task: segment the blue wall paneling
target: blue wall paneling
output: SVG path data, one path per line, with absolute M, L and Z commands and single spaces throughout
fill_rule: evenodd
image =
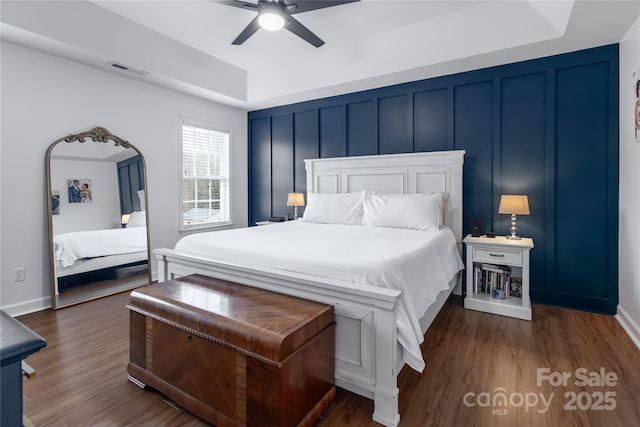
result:
M 249 184 L 249 194 L 253 194 L 249 199 L 250 218 L 258 218 L 265 220 L 272 216 L 271 207 L 271 125 L 269 116 L 256 119 L 250 119 L 248 132 L 250 141 L 248 153 L 248 160 L 250 165 Z
M 319 156 L 318 111 L 315 109 L 294 113 L 294 163 L 295 177 L 294 181 L 295 191 L 305 193 L 306 191 L 306 172 L 304 166 L 304 159 L 312 159 L 320 157 Z
M 293 127 L 293 114 L 285 114 L 287 115 L 276 116 L 272 118 L 271 163 L 272 170 L 278 173 L 272 173 L 272 187 L 271 210 L 272 216 L 284 216 L 289 209 L 286 205 L 287 197 L 288 193 L 293 192 L 294 186 L 294 160 Z
M 370 100 L 347 104 L 347 156 L 373 155 L 378 153 L 378 144 L 374 129 L 376 115 L 374 102 Z
M 496 190 L 494 204 L 499 203 L 500 194 L 517 194 L 526 188 L 530 203 L 530 210 L 535 213 L 545 212 L 545 190 L 544 171 L 546 167 L 546 131 L 546 89 L 547 76 L 545 72 L 539 72 L 505 78 L 501 80 L 500 91 L 500 133 L 498 155 L 499 175 L 496 179 L 496 188 L 500 188 L 499 195 Z M 519 216 L 518 221 L 518 233 L 527 236 L 536 235 L 534 243 L 537 248 L 544 248 L 546 244 L 546 234 L 537 230 L 544 230 L 545 216 L 537 214 L 529 216 Z M 531 257 L 530 276 L 531 281 L 540 284 L 545 283 L 545 265 L 546 261 L 544 256 Z M 499 230 L 508 230 L 510 226 L 510 215 L 498 214 L 496 208 L 493 213 L 495 228 Z
M 463 173 L 464 196 L 463 201 L 463 227 L 465 233 L 471 223 L 472 218 L 482 218 L 486 230 L 491 230 L 492 216 L 494 210 L 493 189 L 493 142 L 494 138 L 493 121 L 493 104 L 492 100 L 493 88 L 493 81 L 484 81 L 480 82 L 454 87 L 454 117 L 459 118 L 454 120 L 455 145 L 457 149 L 463 148 L 466 152 Z
M 472 218 L 482 218 L 486 229 L 507 234 L 511 218 L 497 213 L 500 194 L 519 193 L 529 195 L 531 215 L 518 217 L 519 234 L 534 237 L 535 247 L 531 254 L 531 295 L 532 301 L 614 314 L 618 302 L 617 283 L 618 181 L 618 45 L 612 45 L 571 53 L 266 109 L 249 113 L 249 218 L 251 224 L 276 213 L 292 212 L 285 204 L 288 190 L 305 191 L 304 158 L 310 158 L 465 149 L 463 230 L 469 231 Z
M 320 116 L 319 121 L 320 153 L 320 157 L 326 158 L 337 157 L 342 157 L 347 155 L 346 137 L 346 110 L 345 105 L 333 105 L 335 106 L 324 107 L 319 110 Z
M 413 121 L 413 116 L 411 110 L 411 106 L 409 102 L 410 94 L 403 94 L 378 99 L 378 116 L 377 120 L 378 124 L 379 152 L 374 154 L 389 154 L 408 153 L 413 152 L 413 142 L 411 125 Z
M 121 214 L 129 213 L 141 210 L 140 200 L 137 193 L 140 190 L 144 189 L 144 169 L 142 159 L 138 154 L 137 156 L 118 162 L 116 166 L 118 175 L 119 191 Z
M 449 150 L 448 123 L 449 125 L 448 117 L 449 115 L 447 105 L 448 89 L 444 88 L 421 92 L 416 92 L 413 97 L 413 134 L 414 152 L 441 151 Z

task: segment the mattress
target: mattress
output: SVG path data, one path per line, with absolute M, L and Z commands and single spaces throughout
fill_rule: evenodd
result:
M 419 346 L 423 339 L 419 321 L 440 292 L 449 288 L 449 282 L 464 266 L 457 248 L 455 236 L 449 228 L 443 227 L 437 231 L 423 231 L 354 225 L 320 224 L 297 221 L 289 221 L 265 226 L 203 233 L 186 236 L 177 243 L 175 249 L 184 254 L 250 268 L 267 268 L 283 274 L 304 274 L 321 280 L 331 279 L 345 286 L 352 284 L 389 288 L 402 291 L 397 317 L 398 327 L 398 340 L 402 347 L 404 361 L 418 371 L 422 371 L 424 363 Z

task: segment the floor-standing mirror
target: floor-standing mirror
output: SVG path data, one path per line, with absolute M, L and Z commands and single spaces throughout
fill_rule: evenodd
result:
M 112 134 L 104 128 L 97 127 L 89 131 L 68 135 L 52 143 L 46 154 L 50 250 L 52 308 L 56 309 L 139 287 L 151 283 L 147 198 L 146 171 L 145 162 L 141 152 L 126 140 Z

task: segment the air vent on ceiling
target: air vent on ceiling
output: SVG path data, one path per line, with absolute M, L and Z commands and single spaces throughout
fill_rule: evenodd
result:
M 146 71 L 133 68 L 127 66 L 116 62 L 110 62 L 106 65 L 125 71 L 139 75 L 145 75 L 149 73 Z

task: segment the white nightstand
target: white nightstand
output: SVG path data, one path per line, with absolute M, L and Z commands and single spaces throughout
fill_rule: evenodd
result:
M 466 308 L 528 320 L 532 319 L 529 289 L 529 254 L 534 245 L 532 238 L 523 238 L 519 240 L 511 240 L 499 235 L 494 238 L 480 237 L 472 237 L 468 234 L 463 241 L 466 245 L 466 297 L 464 301 L 464 307 Z

